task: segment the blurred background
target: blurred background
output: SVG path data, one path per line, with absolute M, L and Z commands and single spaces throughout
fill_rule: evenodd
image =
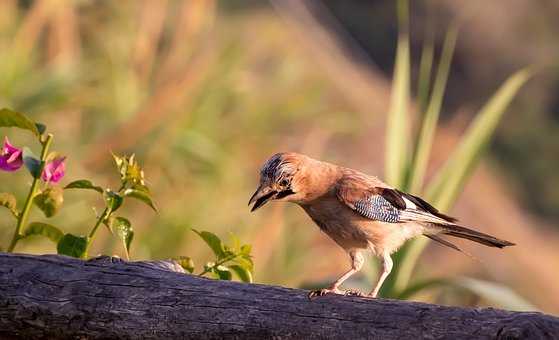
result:
M 364 1 L 244 1 L 222 0 L 67 1 L 59 0 L 27 1 L 1 0 L 0 5 L 0 106 L 24 112 L 43 123 L 56 135 L 53 148 L 68 156 L 65 182 L 86 177 L 103 186 L 117 186 L 118 178 L 110 153 L 136 153 L 160 209 L 159 215 L 132 201 L 123 208 L 137 232 L 131 253 L 134 259 L 155 259 L 189 255 L 200 264 L 211 254 L 189 227 L 211 231 L 225 238 L 230 231 L 253 246 L 256 282 L 297 287 L 330 281 L 350 266 L 346 254 L 316 228 L 300 208 L 275 203 L 250 215 L 246 204 L 257 184 L 259 166 L 274 152 L 293 150 L 383 177 L 385 131 L 398 34 L 395 2 L 390 0 Z M 502 252 L 471 243 L 458 243 L 480 261 L 430 243 L 416 270 L 417 277 L 471 277 L 503 284 L 525 301 L 527 307 L 559 315 L 559 208 L 559 71 L 557 67 L 559 2 L 551 0 L 504 0 L 488 1 L 418 0 L 410 4 L 411 82 L 416 80 L 425 36 L 433 38 L 436 61 L 450 22 L 460 21 L 460 29 L 427 175 L 427 180 L 449 155 L 474 115 L 510 74 L 527 65 L 547 65 L 518 94 L 510 105 L 480 166 L 475 171 L 451 212 L 465 224 L 519 244 Z M 94 193 L 69 191 L 65 195 L 65 207 L 52 221 L 66 231 L 84 235 L 94 223 L 94 208 L 103 205 Z M 477 306 L 500 304 L 456 287 L 435 287 L 410 297 L 415 300 Z M 16 193 L 19 200 L 24 199 L 31 178 L 22 170 L 15 174 L 0 172 L 0 190 Z M 118 240 L 103 229 L 89 254 L 123 254 Z M 48 240 L 35 239 L 19 243 L 18 252 L 53 253 L 57 250 Z M 13 143 L 38 148 L 31 136 L 14 130 L 3 129 Z M 4 212 L 0 216 L 0 238 L 4 247 L 13 233 L 12 222 Z M 353 284 L 370 286 L 376 275 L 373 258 Z M 45 219 L 35 208 L 30 221 Z M 412 87 L 411 107 L 419 106 Z M 417 130 L 415 117 L 410 125 Z

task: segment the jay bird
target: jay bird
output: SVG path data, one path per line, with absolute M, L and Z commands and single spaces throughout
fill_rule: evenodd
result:
M 342 294 L 361 294 L 353 291 L 343 291 L 338 288 L 342 283 L 362 268 L 364 262 L 363 251 L 370 251 L 381 260 L 383 269 L 376 285 L 368 296 L 376 297 L 383 283 L 391 271 L 393 264 L 391 256 L 404 242 L 419 235 L 423 235 L 448 247 L 461 251 L 459 247 L 440 237 L 446 235 L 471 240 L 487 246 L 501 248 L 515 244 L 459 225 L 455 218 L 445 215 L 421 198 L 401 191 L 389 186 L 378 179 L 355 170 L 313 159 L 305 155 L 291 152 L 274 154 L 261 168 L 259 187 L 250 199 L 249 205 L 253 203 L 252 212 L 272 200 L 292 202 L 301 206 L 318 227 L 347 252 L 351 260 L 351 268 L 329 287 L 310 293 L 309 297 L 325 295 L 329 293 Z

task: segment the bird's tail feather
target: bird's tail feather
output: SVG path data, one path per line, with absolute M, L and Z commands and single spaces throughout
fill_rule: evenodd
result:
M 511 246 L 515 245 L 514 243 L 496 238 L 490 235 L 479 232 L 465 227 L 453 224 L 444 224 L 446 225 L 439 224 L 438 227 L 442 228 L 442 234 L 443 234 L 455 237 L 467 239 L 488 246 L 492 247 L 503 248 L 507 246 Z
M 426 234 L 424 235 L 432 240 L 437 242 L 442 245 L 453 249 L 460 252 L 473 259 L 477 261 L 481 262 L 480 260 L 458 246 L 450 242 L 435 235 L 430 234 Z

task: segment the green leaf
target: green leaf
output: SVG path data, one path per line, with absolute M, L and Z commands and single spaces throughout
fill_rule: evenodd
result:
M 250 256 L 252 247 L 248 244 L 244 244 L 246 245 L 241 246 L 240 251 L 241 249 L 241 254 Z
M 113 226 L 115 217 L 111 215 L 109 215 L 109 216 L 104 219 L 103 219 L 102 223 L 107 227 L 108 231 L 112 234 L 114 234 L 114 231 Z
M 229 231 L 230 241 L 231 239 L 232 248 L 235 253 L 239 253 L 241 247 L 240 240 L 234 233 L 230 232 Z
M 63 190 L 59 187 L 49 187 L 42 192 L 34 197 L 33 201 L 35 205 L 39 207 L 43 212 L 47 218 L 54 216 L 58 211 L 62 205 L 64 200 L 63 195 Z
M 399 27 L 400 31 L 398 39 L 391 95 L 390 107 L 387 119 L 386 138 L 385 169 L 385 177 L 388 183 L 396 187 L 401 187 L 403 184 L 407 165 L 408 157 L 409 119 L 408 111 L 409 107 L 410 75 L 410 52 L 408 26 L 408 4 L 407 0 L 398 0 L 398 7 Z
M 192 273 L 193 272 L 195 267 L 194 262 L 190 257 L 186 256 L 181 256 L 178 258 L 174 259 L 181 267 L 190 273 Z
M 529 69 L 523 69 L 510 76 L 480 111 L 474 120 L 471 124 L 457 149 L 439 172 L 429 187 L 427 191 L 428 198 L 441 210 L 448 210 L 462 188 L 466 180 L 477 164 L 481 156 L 485 150 L 501 119 L 506 109 L 519 90 L 534 73 Z
M 132 188 L 133 189 L 145 192 L 146 193 L 151 195 L 151 193 L 148 187 L 147 186 L 142 184 L 137 183 L 133 185 Z
M 253 281 L 252 275 L 251 271 L 247 268 L 243 267 L 244 266 L 233 264 L 235 265 L 229 265 L 229 269 L 233 271 L 239 278 L 242 282 L 252 283 Z
M 210 232 L 206 231 L 198 231 L 194 229 L 192 229 L 193 231 L 201 237 L 212 250 L 218 259 L 223 259 L 226 255 L 226 254 L 224 250 L 224 246 L 222 242 L 218 236 Z
M 250 256 L 241 256 L 243 255 L 239 256 L 234 259 L 234 262 L 252 271 L 254 267 L 252 259 Z
M 0 109 L 0 127 L 16 127 L 30 131 L 38 137 L 42 134 L 35 123 L 22 113 L 16 112 L 6 108 Z
M 27 147 L 24 147 L 23 150 L 23 156 L 22 156 L 24 164 L 34 179 L 35 178 L 40 178 L 41 174 L 42 166 L 40 159 Z
M 108 189 L 104 191 L 104 193 L 105 201 L 107 206 L 110 210 L 112 212 L 116 211 L 119 207 L 120 208 L 124 200 L 122 196 L 115 192 L 109 189 Z
M 27 227 L 24 233 L 23 238 L 36 235 L 40 235 L 46 237 L 52 241 L 52 242 L 57 243 L 63 238 L 64 234 L 61 230 L 54 226 L 50 224 L 39 222 L 31 222 Z
M 151 198 L 151 197 L 148 191 L 140 190 L 133 188 L 129 188 L 124 191 L 124 196 L 126 197 L 130 197 L 135 198 L 143 202 L 149 206 L 155 211 L 157 212 L 157 209 Z
M 248 270 L 252 271 L 254 266 L 251 254 L 251 245 L 246 244 L 240 247 L 240 251 L 238 255 L 233 261 L 237 263 L 243 267 L 248 269 Z
M 457 26 L 452 26 L 447 32 L 439 65 L 431 97 L 426 111 L 423 118 L 423 122 L 414 153 L 414 162 L 412 168 L 410 190 L 417 193 L 421 189 L 426 171 L 429 158 L 442 105 L 451 63 L 457 38 Z
M 123 243 L 128 261 L 130 257 L 129 254 L 130 248 L 134 235 L 134 233 L 129 220 L 123 217 L 115 217 L 112 223 L 112 227 L 116 232 L 119 237 L 123 242 Z
M 77 258 L 86 258 L 87 254 L 88 237 L 77 236 L 70 234 L 65 234 L 59 241 L 57 246 L 57 250 L 58 254 L 65 255 Z
M 214 273 L 218 275 L 216 276 L 221 280 L 226 280 L 230 281 L 232 278 L 232 274 L 228 267 L 227 267 L 223 265 L 220 265 L 213 268 Z
M 452 281 L 457 285 L 472 292 L 490 302 L 508 310 L 521 311 L 537 311 L 537 308 L 525 299 L 509 288 L 503 285 L 498 283 L 481 280 L 470 278 L 462 278 Z
M 0 193 L 0 206 L 2 206 L 6 208 L 11 212 L 13 216 L 17 218 L 19 213 L 18 212 L 16 206 L 16 199 L 12 194 L 6 193 Z
M 251 245 L 246 244 L 246 245 L 241 246 L 240 251 L 234 261 L 235 262 L 246 268 L 247 268 L 252 271 L 253 269 L 253 262 L 251 254 Z
M 84 179 L 80 180 L 77 180 L 70 183 L 63 188 L 66 189 L 89 189 L 94 190 L 102 194 L 104 190 L 99 186 L 94 185 L 91 181 Z

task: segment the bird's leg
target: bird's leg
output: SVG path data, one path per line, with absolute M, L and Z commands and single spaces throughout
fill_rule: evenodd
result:
M 383 283 L 390 273 L 392 269 L 393 265 L 393 262 L 390 256 L 390 254 L 386 253 L 383 256 L 382 260 L 383 270 L 381 275 L 374 289 L 370 292 L 369 296 L 372 297 L 377 297 L 379 291 Z
M 318 290 L 312 291 L 309 294 L 309 298 L 318 296 L 322 296 L 331 293 L 335 294 L 358 295 L 362 295 L 358 292 L 352 291 L 341 291 L 339 288 L 340 285 L 350 277 L 357 272 L 361 270 L 364 262 L 364 259 L 361 253 L 357 251 L 350 251 L 349 253 L 351 260 L 351 269 L 342 275 L 338 280 L 333 283 L 330 287 Z

